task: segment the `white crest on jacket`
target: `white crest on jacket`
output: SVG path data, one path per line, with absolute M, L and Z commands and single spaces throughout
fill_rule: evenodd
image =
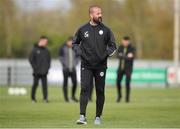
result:
M 99 34 L 102 35 L 103 34 L 103 30 L 99 30 Z
M 89 37 L 89 32 L 87 30 L 85 33 L 84 31 L 84 36 L 85 38 Z

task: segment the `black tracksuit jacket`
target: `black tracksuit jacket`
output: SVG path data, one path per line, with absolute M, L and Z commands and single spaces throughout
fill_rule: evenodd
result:
M 119 70 L 125 70 L 132 71 L 134 58 L 135 56 L 135 49 L 130 43 L 127 47 L 127 52 L 124 54 L 123 55 L 124 47 L 125 46 L 121 45 L 119 46 L 117 50 L 117 56 L 119 59 Z M 128 58 L 128 53 L 132 53 L 133 54 L 133 58 Z M 122 61 L 123 59 L 125 64 L 124 65 L 124 69 L 121 69 Z
M 88 68 L 96 69 L 103 68 L 107 68 L 107 57 L 114 53 L 116 49 L 115 39 L 113 34 L 109 28 L 107 27 L 102 23 L 99 24 L 95 26 L 92 26 L 88 21 L 88 23 L 80 27 L 76 33 L 73 42 L 73 48 L 81 57 L 81 66 Z
M 39 45 L 34 45 L 34 47 L 31 52 L 29 57 L 29 61 L 33 69 L 33 74 L 36 75 L 47 75 L 48 71 L 50 67 L 51 59 L 50 54 L 47 48 L 38 46 Z

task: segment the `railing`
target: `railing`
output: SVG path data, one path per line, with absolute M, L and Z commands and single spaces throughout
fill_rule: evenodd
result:
M 166 74 L 166 70 L 168 67 L 173 65 L 171 61 L 152 61 L 140 60 L 136 60 L 134 66 L 134 71 L 132 77 L 132 83 L 137 86 L 141 86 L 139 85 L 146 86 L 158 86 L 156 85 L 165 86 L 167 83 Z M 4 59 L 0 59 L 0 86 L 13 86 L 11 85 L 20 86 L 24 86 L 31 85 L 32 83 L 32 69 L 27 59 L 14 59 L 10 60 Z M 51 68 L 48 75 L 48 81 L 50 85 L 61 85 L 63 80 L 62 70 L 62 66 L 58 60 L 52 60 Z M 112 59 L 108 61 L 108 67 L 106 79 L 106 84 L 109 85 L 115 85 L 116 79 L 116 72 L 118 65 L 118 61 L 114 59 Z M 78 65 L 77 68 L 77 77 L 79 83 L 80 81 L 80 65 Z

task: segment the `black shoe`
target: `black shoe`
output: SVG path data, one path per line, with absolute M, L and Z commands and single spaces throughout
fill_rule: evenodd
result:
M 121 99 L 121 97 L 118 97 L 116 101 L 118 103 L 120 103 Z
M 129 98 L 126 97 L 126 101 L 125 99 L 126 103 L 128 103 L 130 102 Z
M 76 97 L 72 97 L 72 101 L 77 102 L 75 103 L 79 102 L 77 98 L 76 100 Z
M 128 99 L 126 99 L 125 102 L 128 103 L 131 101 Z
M 68 103 L 70 102 L 69 99 L 65 99 L 65 102 Z
M 48 103 L 50 102 L 46 99 L 44 99 L 43 101 L 44 103 Z
M 37 101 L 34 99 L 32 99 L 32 103 L 36 103 Z

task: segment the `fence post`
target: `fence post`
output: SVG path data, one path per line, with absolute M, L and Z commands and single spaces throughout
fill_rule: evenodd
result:
M 7 69 L 7 85 L 10 86 L 11 86 L 11 74 L 12 70 L 11 66 L 8 66 Z

